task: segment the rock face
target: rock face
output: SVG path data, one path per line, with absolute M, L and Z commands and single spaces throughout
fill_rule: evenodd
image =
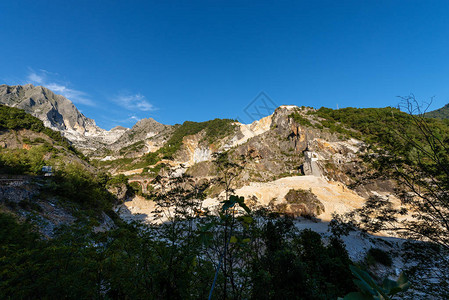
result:
M 34 197 L 37 193 L 36 189 L 34 189 L 29 179 L 25 177 L 21 178 L 20 177 L 14 178 L 10 178 L 0 177 L 0 201 L 4 201 L 6 200 L 17 204 L 22 201 L 26 201 Z
M 109 131 L 102 129 L 95 124 L 95 121 L 84 116 L 75 106 L 71 101 L 60 95 L 55 94 L 50 90 L 41 86 L 34 86 L 31 84 L 19 85 L 14 86 L 0 85 L 0 103 L 8 106 L 20 108 L 43 121 L 45 126 L 59 131 L 79 148 L 85 152 L 91 150 L 95 150 L 104 145 L 112 143 L 118 139 L 127 129 L 122 127 L 117 127 Z
M 239 175 L 237 188 L 256 182 L 267 182 L 290 176 L 309 175 L 342 183 L 347 186 L 351 186 L 357 182 L 357 174 L 364 173 L 363 162 L 358 155 L 365 151 L 366 145 L 360 141 L 341 138 L 318 126 L 314 126 L 319 120 L 309 113 L 311 108 L 301 108 L 291 105 L 277 107 L 272 115 L 263 118 L 250 124 L 235 123 L 235 130 L 210 144 L 205 137 L 205 131 L 183 137 L 182 146 L 174 155 L 174 159 L 167 163 L 174 168 L 193 167 L 191 174 L 201 173 L 205 177 L 214 176 L 214 169 L 209 164 L 213 159 L 213 153 L 230 150 L 234 159 L 245 158 L 245 168 Z M 99 128 L 94 121 L 81 114 L 71 101 L 43 87 L 28 84 L 23 86 L 0 85 L 0 103 L 20 108 L 41 119 L 48 127 L 59 130 L 78 148 L 92 158 L 108 161 L 123 158 L 138 159 L 147 153 L 157 151 L 170 139 L 176 127 L 162 124 L 150 118 L 140 120 L 130 129 L 118 126 L 108 131 Z M 386 190 L 392 189 L 383 182 L 369 185 L 359 186 L 356 190 L 365 196 L 370 194 L 370 190 L 378 190 L 379 185 Z M 299 124 L 292 118 L 291 113 L 298 113 L 310 122 L 307 126 Z M 10 138 L 5 140 L 0 140 L 0 147 L 11 147 L 15 142 Z M 131 174 L 141 173 L 140 169 L 127 171 Z M 201 163 L 208 168 L 195 168 L 194 166 Z M 27 145 L 17 145 L 21 147 L 27 147 Z
M 325 211 L 325 208 L 322 202 L 319 201 L 316 195 L 309 191 L 304 190 L 300 189 L 292 189 L 285 195 L 285 199 L 287 203 L 286 212 L 291 214 L 296 217 L 298 216 L 311 217 L 315 217 L 319 215 Z
M 64 206 L 54 199 L 44 200 L 40 197 L 42 182 L 38 183 L 34 180 L 26 176 L 13 176 L 11 175 L 7 177 L 0 176 L 0 204 L 9 211 L 21 216 L 25 216 L 30 215 L 30 211 L 34 212 L 32 217 L 39 221 L 37 227 L 43 236 L 50 237 L 54 235 L 54 229 L 63 224 L 68 225 L 73 223 L 76 219 Z
M 115 195 L 119 203 L 125 202 L 127 200 L 127 196 L 128 190 L 125 184 L 118 184 L 108 187 L 108 191 L 114 195 Z
M 263 118 L 259 120 L 257 120 L 250 124 L 245 124 L 237 123 L 239 131 L 228 143 L 223 146 L 223 150 L 227 150 L 233 147 L 243 144 L 250 139 L 254 137 L 262 134 L 270 130 L 272 123 L 272 115 Z
M 103 130 L 96 125 L 94 120 L 88 118 L 81 114 L 72 102 L 61 95 L 57 95 L 45 87 L 39 86 L 33 86 L 31 83 L 23 86 L 19 85 L 15 86 L 0 85 L 0 103 L 9 106 L 16 107 L 22 109 L 43 121 L 46 126 L 59 131 L 73 131 L 82 134 L 89 132 L 94 134 Z
M 303 165 L 303 169 L 304 175 L 322 176 L 322 173 L 319 166 L 318 165 L 317 160 L 318 162 L 318 156 L 316 153 L 309 151 L 304 151 L 305 160 Z
M 217 147 L 198 142 L 202 139 L 201 134 L 185 137 L 183 141 L 184 147 L 180 152 L 185 155 L 179 155 L 177 160 L 184 162 L 191 166 L 202 161 L 211 160 L 213 152 L 231 150 L 236 160 L 244 156 L 246 164 L 238 181 L 241 186 L 253 182 L 267 182 L 282 177 L 301 175 L 311 175 L 319 177 L 333 178 L 337 176 L 344 176 L 344 171 L 337 174 L 327 172 L 326 166 L 343 165 L 355 159 L 361 143 L 355 140 L 347 141 L 340 140 L 331 133 L 309 126 L 303 126 L 298 124 L 289 116 L 293 113 L 298 112 L 306 113 L 296 106 L 280 106 L 273 114 L 247 125 L 236 123 L 237 129 L 233 136 L 230 136 Z
M 132 128 L 127 130 L 123 132 L 121 136 L 108 147 L 113 150 L 118 150 L 135 143 L 141 141 L 145 141 L 147 149 L 142 150 L 141 153 L 153 152 L 162 146 L 171 133 L 172 126 L 162 124 L 158 122 L 151 118 L 147 118 L 138 121 Z
M 212 153 L 216 151 L 211 145 L 207 145 L 207 143 L 202 142 L 205 133 L 201 132 L 198 134 L 186 136 L 183 139 L 183 145 L 178 153 L 175 158 L 177 161 L 181 162 L 187 166 L 192 166 L 197 163 L 212 160 Z

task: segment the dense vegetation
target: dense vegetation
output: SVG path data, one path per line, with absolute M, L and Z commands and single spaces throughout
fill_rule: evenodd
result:
M 99 216 L 103 211 L 113 216 L 112 209 L 116 201 L 115 197 L 107 191 L 109 176 L 103 173 L 97 174 L 93 174 L 88 172 L 81 166 L 77 164 L 69 164 L 63 169 L 56 172 L 55 176 L 46 180 L 45 184 L 42 189 L 41 197 L 49 198 L 53 197 L 64 203 L 74 204 L 85 213 L 87 211 L 94 216 Z
M 20 109 L 3 105 L 0 104 L 0 129 L 29 129 L 36 132 L 48 132 L 42 121 Z M 59 139 L 61 139 L 61 135 L 59 135 Z
M 53 198 L 68 206 L 73 206 L 73 211 L 80 210 L 81 214 L 96 216 L 105 211 L 110 212 L 115 199 L 106 189 L 106 185 L 109 178 L 106 174 L 100 173 L 96 174 L 90 166 L 84 161 L 85 157 L 72 147 L 66 139 L 62 137 L 60 133 L 44 127 L 43 122 L 19 109 L 4 106 L 0 106 L 0 129 L 12 131 L 19 142 L 25 143 L 30 147 L 26 149 L 14 148 L 0 148 L 0 175 L 26 175 L 37 182 L 36 189 L 39 189 L 39 193 L 36 197 L 42 200 Z M 43 133 L 50 138 L 40 138 L 30 139 L 25 136 L 18 136 L 16 130 L 27 129 L 36 132 Z M 38 176 L 45 175 L 42 171 L 42 166 L 53 166 L 53 176 L 43 179 Z M 9 201 L 9 205 L 15 204 Z M 28 201 L 33 202 L 34 198 Z
M 392 137 L 389 125 L 393 122 L 399 127 L 406 127 L 410 120 L 406 114 L 394 108 L 388 107 L 386 108 L 368 108 L 364 109 L 352 108 L 345 108 L 337 110 L 333 110 L 328 108 L 320 108 L 316 113 L 317 116 L 325 119 L 320 122 L 324 127 L 329 128 L 331 132 L 336 132 L 367 141 L 369 143 L 390 143 Z
M 387 148 L 396 151 L 404 150 L 403 153 L 407 152 L 410 148 L 402 148 L 406 142 L 401 136 L 416 140 L 422 143 L 426 142 L 419 129 L 413 126 L 413 118 L 410 114 L 403 112 L 395 108 L 388 107 L 384 108 L 346 108 L 335 110 L 327 108 L 321 108 L 315 112 L 309 113 L 324 119 L 319 121 L 323 126 L 333 132 L 366 141 L 369 144 Z M 438 136 L 445 140 L 449 135 L 449 123 L 435 119 L 427 119 L 426 122 Z M 314 126 L 319 128 L 319 125 Z
M 121 299 L 207 299 L 214 278 L 216 259 L 215 253 L 219 254 L 223 239 L 219 231 L 212 232 L 208 244 L 204 243 L 205 232 L 191 230 L 184 224 L 166 225 L 156 228 L 142 228 L 123 224 L 118 228 L 105 233 L 93 233 L 90 227 L 82 222 L 61 229 L 53 240 L 41 240 L 28 223 L 19 224 L 15 219 L 5 214 L 0 214 L 0 297 L 4 299 L 12 298 Z M 252 224 L 243 234 L 251 236 L 252 243 L 232 242 L 229 249 L 233 263 L 227 267 L 227 274 L 218 276 L 214 293 L 214 299 L 244 299 L 334 299 L 354 289 L 349 268 L 349 259 L 342 243 L 333 238 L 327 246 L 322 243 L 320 235 L 311 231 L 297 232 L 289 219 L 279 219 L 263 224 Z
M 61 133 L 50 129 L 44 126 L 43 122 L 37 118 L 27 113 L 23 110 L 17 108 L 5 106 L 0 104 L 0 130 L 13 129 L 13 130 L 26 129 L 31 130 L 35 132 L 41 132 L 48 136 L 60 145 L 65 147 L 76 154 L 80 155 L 73 146 L 71 146 L 70 142 L 61 135 Z
M 413 117 L 409 114 L 402 111 L 396 108 L 389 107 L 383 108 L 344 108 L 336 110 L 323 107 L 315 111 L 309 111 L 306 115 L 319 117 L 313 125 L 307 117 L 296 112 L 288 116 L 300 125 L 314 127 L 320 129 L 326 128 L 331 132 L 358 139 L 365 141 L 369 144 L 376 145 L 383 147 L 387 146 L 396 145 L 402 142 L 398 137 L 398 133 L 425 142 L 419 129 L 413 126 Z M 449 135 L 449 123 L 445 121 L 429 118 L 426 121 L 436 134 L 443 139 Z
M 110 177 L 105 174 L 95 174 L 88 171 L 85 166 L 79 163 L 67 163 L 65 164 L 60 164 L 51 177 L 43 178 L 32 176 L 38 184 L 40 193 L 35 197 L 42 200 L 51 199 L 56 199 L 60 202 L 73 207 L 73 210 L 82 210 L 84 213 L 98 216 L 101 212 L 105 211 L 109 212 L 112 208 L 115 198 L 105 189 Z M 0 174 L 21 175 L 42 175 L 41 168 L 51 162 L 42 160 L 42 155 L 47 154 L 45 146 L 41 147 L 37 146 L 29 150 L 20 150 L 4 153 L 4 151 L 0 152 Z M 31 202 L 35 199 L 29 199 Z
M 53 164 L 60 164 L 59 159 L 57 159 L 57 155 L 61 151 L 47 143 L 43 143 L 45 144 L 33 146 L 30 150 L 22 149 L 16 149 L 12 150 L 0 149 L 0 173 L 7 174 L 17 174 L 40 175 L 42 174 L 41 170 L 44 165 Z M 43 159 L 46 155 L 48 159 Z
M 446 104 L 445 106 L 439 109 L 425 113 L 424 116 L 431 118 L 445 119 L 449 119 L 449 104 Z
M 313 126 L 311 122 L 305 117 L 300 114 L 301 113 L 296 112 L 289 115 L 289 117 L 293 119 L 297 124 L 304 126 Z
M 205 129 L 205 135 L 204 140 L 208 142 L 208 143 L 212 143 L 216 140 L 225 136 L 233 132 L 234 128 L 233 124 L 236 120 L 226 119 L 215 119 L 203 122 L 197 122 L 187 121 L 177 127 L 170 138 L 164 146 L 159 151 L 163 156 L 165 158 L 171 158 L 180 148 L 182 144 L 182 141 L 185 136 L 196 134 Z

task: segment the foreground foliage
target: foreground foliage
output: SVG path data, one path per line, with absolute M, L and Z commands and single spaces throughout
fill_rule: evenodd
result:
M 7 213 L 0 213 L 0 298 L 88 299 L 205 299 L 211 292 L 211 286 L 217 273 L 213 299 L 265 299 L 294 298 L 333 299 L 354 290 L 349 269 L 351 262 L 343 245 L 336 237 L 325 243 L 317 233 L 310 231 L 298 231 L 291 220 L 272 215 L 265 211 L 252 212 L 246 207 L 242 198 L 230 195 L 224 201 L 219 213 L 211 216 L 211 210 L 201 207 L 207 185 L 198 183 L 187 176 L 176 178 L 156 177 L 162 188 L 150 196 L 157 205 L 155 213 L 159 214 L 164 222 L 148 225 L 123 223 L 111 210 L 114 200 L 105 189 L 106 185 L 128 184 L 125 176 L 111 178 L 103 174 L 93 175 L 73 165 L 69 165 L 61 170 L 43 186 L 43 193 L 76 205 L 77 221 L 71 225 L 60 226 L 52 239 L 44 240 L 37 232 L 37 228 L 29 221 L 19 221 Z M 94 231 L 94 216 L 105 211 L 115 220 L 115 228 L 105 232 Z M 230 192 L 235 165 L 227 163 L 226 156 L 221 156 L 216 162 L 225 175 L 221 181 Z M 244 208 L 244 212 L 238 212 L 236 205 Z M 87 209 L 95 214 L 86 214 Z
M 8 215 L 0 214 L 0 298 L 58 298 L 81 299 L 103 298 L 124 299 L 206 299 L 214 276 L 214 243 L 220 243 L 222 236 L 214 234 L 210 246 L 205 246 L 201 239 L 201 234 L 191 231 L 175 238 L 171 224 L 156 228 L 146 228 L 124 224 L 111 232 L 94 234 L 85 223 L 61 229 L 57 237 L 50 241 L 41 240 L 28 223 L 20 224 Z M 329 299 L 341 296 L 354 289 L 350 280 L 349 261 L 343 245 L 335 239 L 328 246 L 324 246 L 320 236 L 312 231 L 296 232 L 290 221 L 281 219 L 261 225 L 253 225 L 249 230 L 252 242 L 246 244 L 232 243 L 230 249 L 235 262 L 232 270 L 235 287 L 230 285 L 225 290 L 223 273 L 218 278 L 214 298 L 221 299 L 226 292 L 227 298 L 240 299 L 244 298 L 263 299 Z
M 396 281 L 386 278 L 383 280 L 382 284 L 378 284 L 367 272 L 355 266 L 350 266 L 351 272 L 355 277 L 354 282 L 360 290 L 359 292 L 352 292 L 348 294 L 343 298 L 337 298 L 340 300 L 387 300 L 394 299 L 395 295 L 399 293 L 405 292 L 410 287 L 410 283 L 405 275 L 401 274 Z
M 368 175 L 374 178 L 395 179 L 398 183 L 395 195 L 401 202 L 400 208 L 392 203 L 391 199 L 382 197 L 372 197 L 366 202 L 364 207 L 351 214 L 352 221 L 365 230 L 372 232 L 389 231 L 412 241 L 423 241 L 424 243 L 408 243 L 408 250 L 403 254 L 407 261 L 417 263 L 406 265 L 414 289 L 436 297 L 449 297 L 449 290 L 447 283 L 449 279 L 449 130 L 446 122 L 425 117 L 413 96 L 404 97 L 403 108 L 408 114 L 389 108 L 379 110 L 375 120 L 376 112 L 371 119 L 367 113 L 376 109 L 359 110 L 355 109 L 345 109 L 348 115 L 344 116 L 344 110 L 334 111 L 322 109 L 321 115 L 326 115 L 333 120 L 337 120 L 344 124 L 348 124 L 368 135 L 363 139 L 373 142 L 364 160 L 376 171 Z M 362 122 L 358 119 L 362 114 L 366 116 Z M 418 261 L 423 264 L 417 266 Z

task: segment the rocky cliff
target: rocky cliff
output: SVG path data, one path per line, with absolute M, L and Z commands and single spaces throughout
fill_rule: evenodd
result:
M 56 95 L 50 90 L 41 86 L 34 86 L 31 84 L 19 85 L 14 86 L 0 85 L 0 103 L 5 105 L 22 109 L 43 121 L 46 126 L 58 131 L 72 131 L 80 134 L 91 133 L 98 133 L 102 131 L 95 123 L 95 121 L 84 116 L 79 111 L 71 101 L 60 95 Z
M 236 180 L 236 189 L 255 182 L 264 183 L 275 181 L 281 178 L 303 175 L 312 176 L 328 181 L 338 182 L 345 186 L 355 185 L 359 179 L 357 174 L 363 173 L 366 167 L 360 157 L 365 151 L 366 145 L 361 141 L 330 132 L 321 126 L 321 120 L 314 113 L 314 109 L 289 105 L 281 106 L 271 115 L 249 124 L 233 123 L 231 130 L 221 123 L 202 123 L 188 122 L 182 125 L 170 126 L 162 124 L 150 118 L 140 120 L 130 129 L 118 126 L 107 132 L 95 125 L 94 121 L 81 114 L 69 100 L 43 87 L 36 87 L 29 84 L 22 86 L 0 86 L 0 103 L 21 108 L 39 118 L 49 127 L 59 130 L 78 147 L 91 157 L 112 162 L 103 165 L 105 170 L 113 173 L 126 172 L 126 174 L 140 174 L 145 169 L 150 169 L 163 162 L 182 173 L 187 170 L 189 174 L 199 178 L 209 178 L 215 176 L 215 170 L 212 164 L 214 152 L 230 151 L 232 160 L 243 159 L 246 165 Z M 391 190 L 391 185 L 383 183 L 371 183 L 357 186 L 357 194 L 368 197 L 372 191 Z M 182 144 L 172 153 L 168 142 L 174 135 Z M 227 129 L 223 135 L 218 131 Z M 148 154 L 155 154 L 148 160 Z M 115 159 L 121 163 L 114 164 Z
M 115 142 L 111 144 L 109 148 L 113 150 L 119 150 L 134 143 L 142 141 L 147 141 L 147 148 L 142 151 L 142 154 L 151 151 L 151 152 L 157 150 L 169 136 L 171 132 L 171 126 L 162 124 L 158 122 L 151 118 L 146 118 L 138 121 L 133 127 L 122 134 Z
M 41 86 L 34 86 L 31 84 L 11 86 L 5 85 L 0 85 L 0 103 L 8 106 L 20 108 L 43 121 L 45 126 L 55 130 L 59 131 L 83 152 L 88 153 L 106 145 L 113 143 L 128 129 L 123 127 L 116 127 L 109 131 L 104 130 L 96 125 L 95 121 L 83 115 L 70 100 L 60 95 L 55 94 L 50 90 Z

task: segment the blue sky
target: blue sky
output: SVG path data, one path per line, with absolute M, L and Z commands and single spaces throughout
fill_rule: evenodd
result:
M 435 96 L 431 109 L 439 108 L 449 102 L 449 1 L 219 1 L 17 1 L 0 1 L 0 83 L 44 85 L 71 99 L 85 115 L 96 120 L 98 125 L 107 129 L 119 125 L 130 127 L 140 118 L 151 117 L 165 124 L 181 123 L 186 120 L 201 121 L 216 118 L 239 118 L 243 121 L 252 121 L 243 111 L 262 90 L 278 105 L 291 104 L 318 107 L 372 107 L 397 106 L 400 97 L 413 93 L 418 99 L 426 101 Z

